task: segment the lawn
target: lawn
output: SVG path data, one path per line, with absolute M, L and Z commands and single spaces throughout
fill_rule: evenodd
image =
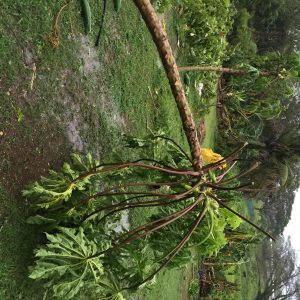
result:
M 102 40 L 99 47 L 95 49 L 94 44 L 100 16 L 100 1 L 90 1 L 94 14 L 92 20 L 92 32 L 86 37 L 78 2 L 70 3 L 62 13 L 59 22 L 59 35 L 60 45 L 58 49 L 54 49 L 51 41 L 53 19 L 62 5 L 60 1 L 24 0 L 3 0 L 0 5 L 0 65 L 2 72 L 0 80 L 0 238 L 0 299 L 51 299 L 50 293 L 42 289 L 38 283 L 28 279 L 28 267 L 33 263 L 33 250 L 38 243 L 43 242 L 44 236 L 25 221 L 31 210 L 20 194 L 25 185 L 47 173 L 49 168 L 57 169 L 69 157 L 69 153 L 73 151 L 84 153 L 90 152 L 102 161 L 134 159 L 136 155 L 123 147 L 122 138 L 123 133 L 142 136 L 160 128 L 187 148 L 177 110 L 155 48 L 150 36 L 139 15 L 131 1 L 124 1 L 120 14 L 115 13 L 109 1 Z M 137 295 L 135 299 L 151 300 L 160 299 L 185 299 L 189 276 L 189 269 L 162 272 L 157 279 L 158 283 L 151 289 Z M 216 111 L 213 108 L 205 119 L 206 129 L 205 146 L 212 146 L 216 122 Z M 173 36 L 172 13 L 167 17 L 169 34 Z M 193 108 L 198 106 L 199 96 L 188 97 Z M 146 217 L 145 213 L 138 213 L 135 223 L 142 222 Z

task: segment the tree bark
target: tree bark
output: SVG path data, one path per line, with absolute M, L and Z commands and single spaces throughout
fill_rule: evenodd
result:
M 228 68 L 223 67 L 205 66 L 183 66 L 185 67 L 180 67 L 178 68 L 179 72 L 190 71 L 200 71 L 204 72 L 205 71 L 212 72 L 225 73 L 235 75 L 245 75 L 250 73 L 249 71 L 240 69 Z M 261 71 L 259 74 L 262 76 L 269 76 L 270 74 L 269 72 Z
M 205 262 L 202 264 L 209 267 L 218 266 L 236 266 L 241 264 L 244 262 Z
M 173 55 L 172 50 L 165 31 L 164 31 L 157 15 L 150 1 L 151 0 L 133 0 L 136 6 L 140 12 L 150 32 L 158 50 L 161 59 L 169 81 L 170 86 L 178 108 L 182 122 L 183 127 L 188 141 L 192 157 L 193 166 L 196 171 L 200 171 L 202 166 L 202 161 L 200 145 L 196 129 L 191 110 L 190 110 L 181 81 L 179 72 Z

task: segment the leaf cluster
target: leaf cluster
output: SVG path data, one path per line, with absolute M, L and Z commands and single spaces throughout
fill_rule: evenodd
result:
M 23 196 L 31 199 L 34 207 L 47 209 L 52 206 L 56 206 L 68 201 L 72 197 L 73 192 L 86 190 L 87 185 L 91 184 L 90 178 L 94 175 L 91 174 L 78 179 L 80 174 L 84 172 L 88 173 L 92 170 L 99 164 L 98 161 L 92 159 L 91 155 L 88 154 L 84 159 L 77 154 L 71 154 L 71 163 L 64 163 L 61 173 L 51 170 L 50 169 L 48 177 L 41 176 L 40 182 L 35 182 L 27 186 L 23 191 Z
M 197 253 L 206 256 L 215 256 L 226 243 L 225 228 L 237 228 L 241 221 L 234 215 L 219 207 L 218 202 L 200 190 L 201 180 L 189 177 L 191 163 L 190 158 L 183 148 L 161 131 L 144 139 L 125 136 L 126 146 L 138 150 L 141 156 L 151 153 L 151 159 L 142 158 L 135 162 L 108 164 L 100 164 L 89 155 L 83 157 L 73 154 L 71 164 L 64 164 L 61 172 L 50 172 L 49 178 L 43 177 L 41 181 L 30 186 L 24 191 L 24 195 L 30 198 L 37 211 L 36 215 L 29 218 L 29 222 L 38 224 L 46 229 L 48 242 L 36 251 L 36 264 L 31 273 L 31 278 L 43 280 L 46 287 L 52 287 L 55 295 L 66 300 L 75 296 L 105 299 L 122 299 L 125 291 L 133 291 L 155 283 L 155 274 L 164 266 L 181 268 L 185 264 L 194 260 Z M 133 229 L 125 227 L 119 222 L 123 212 L 130 209 L 153 206 L 159 207 L 146 224 Z M 118 221 L 121 225 L 121 230 L 116 230 Z M 205 174 L 204 181 L 209 179 Z M 94 295 L 90 296 L 92 290 Z
M 46 282 L 46 286 L 52 286 L 55 296 L 66 299 L 71 299 L 77 294 L 87 281 L 96 283 L 103 277 L 104 271 L 102 256 L 92 256 L 99 251 L 99 244 L 97 246 L 94 241 L 87 238 L 82 228 L 76 229 L 72 229 L 60 227 L 58 233 L 54 234 L 46 234 L 48 242 L 46 246 L 42 247 L 37 250 L 35 255 L 37 258 L 36 264 L 31 273 L 29 278 L 36 279 L 42 279 Z M 105 248 L 109 247 L 109 242 L 103 243 L 100 246 Z

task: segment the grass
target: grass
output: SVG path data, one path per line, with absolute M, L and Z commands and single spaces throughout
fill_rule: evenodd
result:
M 153 288 L 139 292 L 134 296 L 133 295 L 132 299 L 146 299 L 161 300 L 182 299 L 181 296 L 182 291 L 181 290 L 182 285 L 184 285 L 184 275 L 183 270 L 164 270 L 157 278 L 157 284 L 154 285 Z
M 33 227 L 26 224 L 26 219 L 30 212 L 28 205 L 19 193 L 25 185 L 47 173 L 49 168 L 57 169 L 68 157 L 70 151 L 91 152 L 102 160 L 123 159 L 130 160 L 136 158 L 134 154 L 124 148 L 121 141 L 123 133 L 141 136 L 160 128 L 187 148 L 178 113 L 156 51 L 150 36 L 134 6 L 130 1 L 123 1 L 121 14 L 114 13 L 112 1 L 108 2 L 108 11 L 101 43 L 96 50 L 93 45 L 100 16 L 100 1 L 91 0 L 90 3 L 94 13 L 92 31 L 88 38 L 84 34 L 79 2 L 73 2 L 63 11 L 60 21 L 60 49 L 53 49 L 47 34 L 52 32 L 53 19 L 63 2 L 47 2 L 40 0 L 3 0 L 0 5 L 0 33 L 2 37 L 0 41 L 0 66 L 2 71 L 0 83 L 0 108 L 1 112 L 0 129 L 4 134 L 0 138 L 0 188 L 0 299 L 6 300 L 13 299 L 31 300 L 40 299 L 51 299 L 50 293 L 44 298 L 45 291 L 40 288 L 40 284 L 28 279 L 28 267 L 33 263 L 33 250 L 38 243 L 43 241 L 43 236 Z M 182 299 L 182 286 L 187 286 L 184 270 L 172 270 L 160 273 L 157 285 L 137 296 L 143 299 Z M 212 146 L 216 120 L 213 109 L 205 120 L 207 129 L 205 145 Z M 141 211 L 132 216 L 136 223 L 142 222 L 148 216 Z M 189 99 L 194 110 L 200 105 L 192 90 Z M 33 62 L 36 68 L 36 78 L 32 80 L 34 72 Z M 169 31 L 174 41 L 174 35 L 170 26 Z M 167 17 L 172 21 L 172 14 Z
M 240 265 L 238 269 L 237 278 L 240 284 L 240 288 L 239 299 L 245 299 L 250 300 L 255 299 L 256 295 L 259 288 L 259 282 L 263 287 L 263 280 L 264 276 L 261 272 L 259 266 L 259 259 L 262 245 L 262 241 L 261 243 L 250 245 L 247 250 L 247 259 L 248 261 L 244 264 Z M 255 207 L 250 209 L 245 203 L 243 207 L 244 209 L 244 215 L 245 215 L 256 224 L 261 224 L 261 218 L 260 214 L 253 208 L 260 208 L 262 205 L 261 201 L 256 201 L 251 205 Z
M 261 272 L 259 265 L 259 259 L 260 255 L 262 244 L 253 243 L 246 246 L 246 252 L 243 258 L 244 263 L 239 263 L 236 265 L 224 267 L 223 271 L 225 274 L 225 279 L 230 282 L 238 285 L 236 289 L 232 294 L 230 299 L 243 300 L 252 300 L 256 298 L 257 292 L 259 288 L 259 284 L 264 284 L 263 281 L 264 276 Z M 258 225 L 260 222 L 260 216 L 258 212 L 249 210 L 249 208 L 245 202 L 250 200 L 244 200 L 244 202 L 238 204 L 238 210 L 241 214 L 245 216 Z M 255 232 L 252 227 L 244 222 L 241 226 L 240 230 L 243 232 L 247 232 L 251 233 Z M 262 203 L 255 203 L 254 206 L 259 207 Z M 229 258 L 224 257 L 225 261 Z
M 1 259 L 0 268 L 0 299 L 42 299 L 44 292 L 40 288 L 39 284 L 27 279 L 28 265 L 32 263 L 32 250 L 39 241 L 39 236 L 34 228 L 26 224 L 24 216 L 28 213 L 19 202 L 24 200 L 19 198 L 13 199 L 2 189 L 0 189 L 0 201 L 1 205 L 0 216 L 1 223 L 0 224 L 0 255 Z
M 202 144 L 204 146 L 202 147 L 213 148 L 215 142 L 215 138 L 217 130 L 217 116 L 216 107 L 214 106 L 212 107 L 211 107 L 208 114 L 206 114 L 204 119 L 205 123 L 206 132 L 205 137 Z

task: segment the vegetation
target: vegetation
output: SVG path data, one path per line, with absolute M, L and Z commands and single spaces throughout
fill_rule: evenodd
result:
M 299 267 L 295 265 L 296 255 L 293 249 L 289 240 L 285 241 L 281 237 L 275 244 L 266 242 L 263 244 L 265 245 L 264 250 L 263 256 L 264 260 L 264 264 L 268 265 L 266 273 L 267 273 L 266 282 L 263 290 L 259 290 L 256 299 L 259 300 L 269 299 L 270 296 L 274 299 L 290 299 L 294 296 L 298 296 L 299 290 Z
M 32 92 L 27 86 L 32 74 L 23 63 L 22 48 L 16 48 L 14 37 L 11 31 L 1 26 L 6 41 L 11 41 L 1 48 L 1 64 L 11 59 L 12 63 L 1 82 L 1 113 L 1 132 L 1 183 L 4 187 L 1 191 L 1 256 L 2 260 L 0 298 L 42 299 L 46 291 L 41 289 L 32 279 L 28 280 L 28 266 L 33 264 L 33 249 L 39 243 L 45 243 L 43 233 L 38 234 L 32 225 L 27 225 L 25 221 L 30 209 L 19 193 L 26 183 L 39 179 L 40 175 L 46 175 L 49 167 L 56 169 L 60 168 L 64 160 L 68 159 L 71 145 L 77 151 L 92 151 L 94 155 L 119 160 L 121 156 L 129 160 L 136 160 L 135 154 L 123 147 L 120 138 L 122 132 L 127 131 L 133 134 L 149 135 L 149 127 L 153 130 L 163 127 L 179 141 L 183 141 L 181 129 L 176 113 L 176 105 L 171 102 L 171 95 L 164 75 L 157 65 L 157 57 L 152 41 L 137 12 L 131 3 L 123 3 L 121 15 L 116 15 L 109 3 L 103 37 L 98 54 L 90 61 L 88 47 L 93 50 L 92 43 L 80 38 L 84 31 L 79 6 L 70 6 L 61 14 L 60 37 L 60 47 L 55 51 L 45 38 L 45 33 L 52 31 L 52 22 L 61 4 L 31 2 L 20 1 L 0 12 L 7 12 L 2 20 L 11 28 L 15 19 L 8 11 L 17 11 L 21 8 L 26 11 L 26 18 L 15 16 L 22 20 L 15 29 L 23 45 L 35 45 L 31 48 L 35 56 L 38 76 L 34 83 Z M 158 278 L 162 281 L 151 292 L 161 295 L 160 286 L 174 276 L 174 284 L 169 287 L 169 294 L 177 298 L 182 292 L 179 288 L 172 291 L 183 279 L 182 272 L 166 272 Z M 14 107 L 19 107 L 24 115 L 23 121 L 18 122 Z M 79 50 L 83 48 L 88 56 L 82 57 Z M 75 36 L 67 39 L 72 27 Z M 12 52 L 16 52 L 15 59 L 9 58 Z M 145 58 L 148 64 L 139 64 Z M 28 92 L 23 99 L 23 89 Z M 92 64 L 89 72 L 87 61 Z M 145 44 L 148 50 L 146 55 L 144 49 Z M 27 31 L 29 27 L 37 30 Z M 112 41 L 112 36 L 119 37 Z M 148 294 L 148 300 L 153 298 Z M 122 67 L 123 73 L 118 72 Z M 40 19 L 36 15 L 45 17 Z M 47 298 L 51 298 L 48 291 Z M 130 56 L 125 52 L 130 51 Z M 98 29 L 92 26 L 92 30 Z
M 43 247 L 35 254 L 38 258 L 36 266 L 30 276 L 35 279 L 48 279 L 47 284 L 53 284 L 54 296 L 71 298 L 80 291 L 86 296 L 84 288 L 88 281 L 90 287 L 100 285 L 97 292 L 104 297 L 117 297 L 122 291 L 131 290 L 146 284 L 166 265 L 181 267 L 192 259 L 194 251 L 210 256 L 216 253 L 226 243 L 224 232 L 227 223 L 233 230 L 239 226 L 240 220 L 233 215 L 241 216 L 212 194 L 214 189 L 234 190 L 238 187 L 227 187 L 199 178 L 197 172 L 183 168 L 190 160 L 172 140 L 159 135 L 148 142 L 138 139 L 129 140 L 129 146 L 142 147 L 155 154 L 154 158 L 141 160 L 149 160 L 159 164 L 155 165 L 138 162 L 101 165 L 88 156 L 84 160 L 77 155 L 73 155 L 72 166 L 65 163 L 62 172 L 51 172 L 49 178 L 43 177 L 40 183 L 36 183 L 28 187 L 23 194 L 31 200 L 37 209 L 47 209 L 46 214 L 42 211 L 28 220 L 31 224 L 47 225 L 46 231 L 61 232 L 47 237 L 50 243 L 45 248 Z M 110 229 L 112 223 L 116 221 L 115 214 L 120 211 L 153 206 L 157 206 L 161 209 L 153 216 L 149 222 L 121 234 L 113 233 Z M 154 260 L 144 257 L 146 246 L 153 250 Z M 222 160 L 205 167 L 212 170 L 224 164 Z M 150 192 L 140 188 L 155 186 L 158 192 Z M 168 143 L 159 146 L 159 140 L 171 142 L 171 147 L 168 151 Z M 103 280 L 109 286 L 114 288 L 110 290 L 102 287 Z M 170 235 L 174 236 L 172 241 L 166 239 Z M 156 200 L 141 201 L 150 197 Z M 227 163 L 234 157 L 230 156 L 226 159 Z M 145 182 L 132 181 L 136 178 Z M 218 210 L 218 204 L 225 208 Z M 205 192 L 205 187 L 209 187 L 209 192 Z M 79 230 L 69 230 L 70 226 Z M 204 221 L 208 224 L 199 226 Z M 113 282 L 119 282 L 117 287 Z M 164 166 L 168 161 L 169 167 Z M 125 269 L 121 273 L 122 265 Z
M 299 134 L 297 109 L 299 102 L 296 93 L 299 74 L 299 55 L 297 51 L 297 21 L 286 21 L 286 14 L 298 14 L 293 3 L 275 0 L 261 1 L 152 1 L 164 19 L 161 26 L 148 1 L 105 1 L 101 11 L 100 1 L 92 0 L 51 4 L 29 3 L 19 0 L 11 6 L 4 1 L 1 5 L 3 19 L 0 30 L 3 35 L 0 52 L 5 61 L 18 44 L 19 50 L 0 82 L 1 90 L 0 104 L 6 111 L 0 123 L 1 158 L 1 213 L 4 219 L 0 234 L 11 232 L 0 246 L 4 263 L 0 265 L 1 298 L 48 299 L 55 297 L 66 299 L 119 299 L 140 297 L 144 299 L 186 299 L 175 283 L 183 282 L 184 267 L 194 265 L 204 277 L 190 285 L 190 295 L 195 297 L 199 281 L 199 295 L 219 297 L 224 299 L 267 299 L 271 294 L 283 298 L 299 294 L 297 268 L 293 252 L 284 240 L 266 247 L 272 257 L 294 267 L 287 272 L 296 275 L 280 277 L 273 260 L 268 261 L 259 243 L 263 237 L 247 227 L 248 223 L 267 234 L 258 224 L 268 229 L 274 235 L 281 234 L 289 219 L 296 190 L 299 185 Z M 132 3 L 137 5 L 158 48 L 171 88 L 171 92 L 149 35 Z M 11 236 L 32 236 L 26 244 L 17 242 L 15 251 L 7 251 Z M 45 287 L 43 292 L 33 280 L 25 279 L 27 265 L 33 265 L 32 248 L 36 248 L 35 266 L 30 269 L 30 278 L 41 280 Z M 23 193 L 30 206 L 30 216 L 25 224 L 29 208 L 19 204 L 17 193 L 29 183 Z M 29 149 L 32 156 L 15 154 L 24 162 L 19 164 L 12 149 Z M 66 138 L 73 143 L 74 150 L 94 155 L 75 154 L 68 160 L 69 147 Z M 226 159 L 209 149 L 200 149 L 199 140 L 209 148 L 213 146 L 217 135 L 216 148 Z M 177 71 L 171 47 L 164 35 L 167 31 L 182 77 Z M 266 269 L 255 268 L 256 259 L 261 259 Z M 219 132 L 216 132 L 216 112 L 219 118 Z M 17 227 L 13 222 L 14 216 L 19 216 Z M 12 199 L 4 207 L 4 199 Z M 54 171 L 47 172 L 50 163 Z M 25 10 L 26 19 L 19 14 Z M 57 148 L 61 154 L 57 161 Z M 8 282 L 9 276 L 17 279 Z M 185 285 L 189 286 L 190 274 Z M 260 274 L 258 282 L 254 274 Z M 70 130 L 63 136 L 66 127 Z

